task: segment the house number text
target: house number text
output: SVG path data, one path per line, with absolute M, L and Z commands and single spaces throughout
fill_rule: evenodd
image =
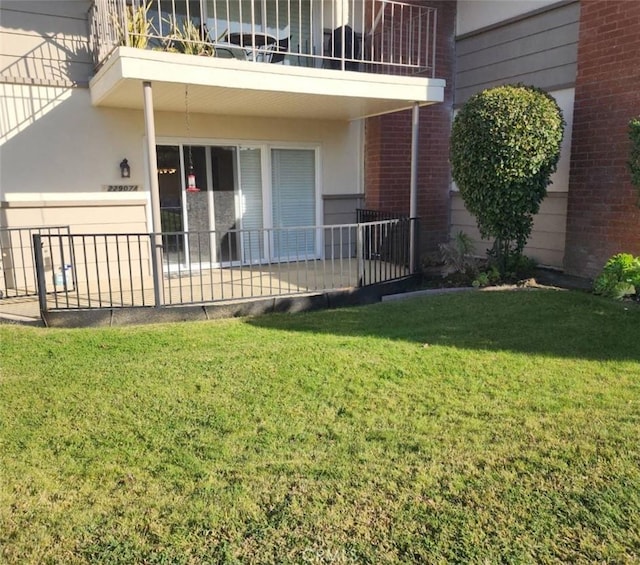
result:
M 112 192 L 134 192 L 138 191 L 139 185 L 121 185 L 112 184 L 108 185 L 102 185 L 103 191 Z

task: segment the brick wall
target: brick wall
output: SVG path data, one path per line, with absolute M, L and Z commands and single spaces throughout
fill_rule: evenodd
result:
M 436 49 L 436 77 L 447 80 L 444 103 L 420 108 L 418 186 L 418 214 L 421 219 L 421 249 L 423 253 L 434 253 L 437 249 L 437 244 L 448 240 L 450 171 L 448 162 L 449 138 L 452 119 L 454 35 L 456 3 L 445 0 L 425 3 L 438 9 L 438 33 Z M 411 144 L 411 110 L 368 119 L 366 123 L 365 156 L 365 206 L 369 208 L 405 213 L 409 213 Z
M 616 0 L 583 0 L 581 8 L 571 167 L 570 175 L 565 260 L 565 270 L 570 273 L 588 277 L 595 277 L 609 256 L 622 251 L 640 254 L 640 211 L 637 191 L 631 184 L 626 162 L 629 155 L 628 122 L 634 116 L 640 115 L 640 1 Z

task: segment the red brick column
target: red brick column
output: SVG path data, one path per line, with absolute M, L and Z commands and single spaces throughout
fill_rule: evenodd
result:
M 627 165 L 630 145 L 627 132 L 628 122 L 632 117 L 640 115 L 640 1 L 618 0 L 582 0 L 581 10 L 571 163 L 566 239 L 565 268 L 568 273 L 589 277 L 596 276 L 609 256 L 622 251 L 640 254 L 640 211 L 637 191 L 631 184 Z
M 423 253 L 434 253 L 437 249 L 437 244 L 448 240 L 450 173 L 448 158 L 453 98 L 453 69 L 456 2 L 444 0 L 423 3 L 438 8 L 438 33 L 436 51 L 436 77 L 447 80 L 444 103 L 422 108 L 420 112 L 420 127 L 418 179 L 418 214 L 421 219 L 421 249 Z M 405 213 L 409 213 L 411 145 L 411 110 L 368 119 L 366 123 L 365 152 L 365 204 L 368 208 Z

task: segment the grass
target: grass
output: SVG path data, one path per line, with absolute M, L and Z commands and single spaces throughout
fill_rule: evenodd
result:
M 289 563 L 500 562 L 518 563 L 631 562 L 640 560 L 640 308 L 579 293 L 533 291 L 447 295 L 360 308 L 217 322 L 86 330 L 51 330 L 0 325 L 0 534 L 1 560 L 8 563 Z

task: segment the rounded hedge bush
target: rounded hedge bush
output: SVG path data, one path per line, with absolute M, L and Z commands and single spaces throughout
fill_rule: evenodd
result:
M 511 255 L 521 253 L 531 232 L 533 217 L 538 211 L 551 175 L 557 168 L 564 128 L 562 113 L 554 98 L 538 88 L 521 85 L 506 85 L 483 91 L 470 98 L 454 119 L 451 146 L 452 174 L 467 208 L 476 217 L 481 235 L 485 238 L 495 238 L 494 251 L 505 261 Z

